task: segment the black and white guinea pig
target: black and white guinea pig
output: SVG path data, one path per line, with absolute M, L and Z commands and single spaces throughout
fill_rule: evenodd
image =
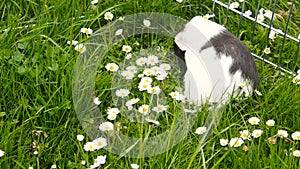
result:
M 176 35 L 174 45 L 175 54 L 184 61 L 185 67 L 184 77 L 185 87 L 184 95 L 186 96 L 189 101 L 200 104 L 207 101 L 212 102 L 217 102 L 226 103 L 232 97 L 240 96 L 243 92 L 248 97 L 258 86 L 258 73 L 256 65 L 252 55 L 245 45 L 236 37 L 224 27 L 212 21 L 205 19 L 200 16 L 196 16 L 191 21 L 187 23 L 181 31 Z

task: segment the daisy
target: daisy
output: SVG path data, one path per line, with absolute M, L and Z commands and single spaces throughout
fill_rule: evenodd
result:
M 145 118 L 146 121 L 151 124 L 158 125 L 160 124 L 159 121 L 153 120 L 149 118 Z
M 77 44 L 74 49 L 80 53 L 84 53 L 86 50 L 86 46 L 85 46 L 82 44 Z
M 184 109 L 184 112 L 187 113 L 196 113 L 197 111 L 196 110 Z
M 207 128 L 205 127 L 198 127 L 195 132 L 195 133 L 199 135 L 204 134 L 207 130 Z
M 125 53 L 130 53 L 132 49 L 131 46 L 127 45 L 123 45 L 122 47 L 122 51 L 127 52 Z
M 240 138 L 234 137 L 236 138 L 232 138 L 229 143 L 230 147 L 239 147 L 245 142 Z
M 248 146 L 243 146 L 242 150 L 246 152 L 249 150 Z
M 174 91 L 169 94 L 171 97 L 171 98 L 176 99 L 179 97 L 180 93 L 178 91 Z
M 246 16 L 250 17 L 252 15 L 252 11 L 251 10 L 247 10 L 246 12 L 245 10 L 244 16 Z
M 134 169 L 138 169 L 139 167 L 139 165 L 135 164 L 131 164 L 131 168 Z
M 154 75 L 154 73 L 153 69 L 150 69 L 148 68 L 144 70 L 143 73 L 144 75 L 149 76 Z
M 153 73 L 153 75 L 155 75 L 156 76 L 160 70 L 162 68 L 155 66 L 153 67 L 151 67 L 151 69 Z
M 152 109 L 154 111 L 158 113 L 160 113 L 167 110 L 167 106 L 161 105 L 160 104 L 158 105 Z
M 124 77 L 126 78 L 124 79 L 131 80 L 134 78 L 134 74 L 132 72 L 128 71 L 124 71 L 120 74 Z
M 38 155 L 38 151 L 34 151 L 33 153 L 34 155 Z
M 51 169 L 53 169 L 57 168 L 57 167 L 54 163 L 51 167 Z
M 147 58 L 146 57 L 142 57 L 136 60 L 136 64 L 139 66 L 142 66 L 146 64 L 147 60 Z
M 117 64 L 113 63 L 108 63 L 105 67 L 108 71 L 115 72 L 119 69 L 119 66 Z
M 293 83 L 298 84 L 296 85 L 300 85 L 300 74 L 297 75 L 297 76 L 293 78 Z
M 77 140 L 79 141 L 83 141 L 84 140 L 84 136 L 82 135 L 77 135 Z
M 252 125 L 258 125 L 260 121 L 260 119 L 256 117 L 252 117 L 248 119 L 248 122 Z
M 143 19 L 143 25 L 147 27 L 149 27 L 151 24 L 150 20 L 145 19 L 144 21 Z
M 78 44 L 78 41 L 74 40 L 70 41 L 67 41 L 67 44 L 71 45 L 70 44 L 74 45 L 74 46 Z
M 117 116 L 116 114 L 108 114 L 108 115 L 107 119 L 110 120 L 115 120 Z
M 171 69 L 171 66 L 170 65 L 166 63 L 162 63 L 159 67 L 165 71 L 167 71 Z
M 131 53 L 127 53 L 129 54 L 126 54 L 125 59 L 131 59 L 132 58 L 132 54 Z
M 146 83 L 151 84 L 152 82 L 153 81 L 151 77 L 142 77 L 141 81 L 139 82 L 142 83 Z
M 86 161 L 82 160 L 81 163 L 82 165 L 86 165 Z
M 270 127 L 275 125 L 275 121 L 272 119 L 268 120 L 267 119 L 266 124 L 267 126 L 271 126 Z
M 161 90 L 159 86 L 154 86 L 156 87 L 152 87 L 147 89 L 148 93 L 153 94 L 159 94 Z
M 136 66 L 130 66 L 126 67 L 126 69 L 127 70 L 133 73 L 137 73 L 137 69 Z
M 92 0 L 91 3 L 92 5 L 96 5 L 98 2 L 98 0 Z
M 270 48 L 265 48 L 264 51 L 265 54 L 270 54 L 271 52 Z
M 93 32 L 93 30 L 89 28 L 81 28 L 80 31 L 81 33 L 85 33 L 87 35 L 91 35 Z
M 107 142 L 105 138 L 100 137 L 98 138 L 94 140 L 93 139 L 93 143 L 97 146 L 96 147 L 95 146 L 96 150 L 100 149 L 106 146 L 107 146 Z
M 278 130 L 278 134 L 277 132 L 278 137 L 283 138 L 289 137 L 288 136 L 288 132 L 285 130 Z
M 140 99 L 138 98 L 135 98 L 131 99 L 124 104 L 128 107 L 129 106 L 131 106 L 137 103 Z
M 211 15 L 207 14 L 202 17 L 204 20 L 207 20 L 215 16 L 216 15 Z
M 119 17 L 118 20 L 120 21 L 124 21 L 125 17 Z
M 265 11 L 264 16 L 271 20 L 273 13 L 273 12 L 269 10 L 265 10 L 264 13 Z M 276 19 L 276 16 L 275 13 L 273 18 Z
M 109 122 L 105 122 L 101 124 L 100 123 L 99 130 L 102 131 L 113 131 L 114 130 L 114 126 L 113 123 Z
M 163 70 L 159 70 L 156 75 L 156 79 L 160 81 L 161 81 L 168 77 L 168 73 L 167 72 Z
M 130 93 L 131 92 L 127 89 L 120 89 L 116 91 L 116 96 L 119 97 L 123 98 L 128 96 Z
M 276 36 L 276 32 L 272 30 L 271 30 L 269 34 L 269 40 L 270 38 L 273 42 L 275 40 Z
M 257 17 L 257 21 L 258 23 L 262 23 L 264 20 L 264 15 L 260 14 L 258 14 Z
M 276 144 L 277 139 L 272 137 L 270 137 L 270 139 L 269 137 L 267 141 L 269 142 L 269 143 L 274 145 L 275 144 Z
M 109 115 L 111 114 L 116 115 L 120 113 L 120 110 L 117 108 L 109 108 L 107 112 L 108 116 Z
M 242 135 L 240 136 L 243 140 L 250 139 L 250 132 L 248 130 L 245 130 L 238 132 Z
M 227 146 L 229 141 L 228 139 L 220 139 L 220 145 L 223 146 Z
M 176 2 L 181 3 L 184 1 L 182 0 L 176 0 Z
M 152 66 L 158 63 L 158 57 L 154 55 L 151 55 L 147 57 L 147 63 L 148 65 L 152 65 Z
M 291 136 L 293 140 L 300 140 L 300 132 L 299 131 L 297 131 L 293 133 L 292 134 Z
M 293 156 L 298 157 L 300 157 L 300 150 L 297 150 L 293 151 Z
M 262 96 L 262 93 L 256 89 L 254 91 L 258 96 Z
M 111 12 L 106 12 L 104 15 L 104 19 L 107 20 L 112 20 L 114 16 Z
M 5 153 L 5 152 L 0 149 L 0 157 L 3 157 Z
M 138 87 L 140 91 L 145 91 L 149 89 L 150 87 L 151 89 L 151 84 L 149 83 L 145 83 L 141 82 L 141 84 L 140 82 Z
M 84 150 L 87 151 L 92 151 L 96 150 L 97 145 L 93 142 L 87 142 L 84 146 Z
M 29 169 L 35 169 L 31 166 L 29 167 L 27 168 Z
M 149 112 L 149 105 L 145 105 L 145 104 L 141 106 L 140 106 L 138 111 L 142 114 L 145 115 L 147 115 Z
M 251 137 L 257 138 L 261 136 L 263 132 L 263 131 L 259 129 L 257 129 L 253 131 L 251 135 L 253 136 Z
M 118 36 L 122 34 L 123 33 L 123 29 L 118 29 L 115 33 L 116 36 Z
M 106 160 L 106 155 L 102 156 L 97 156 L 97 157 L 94 161 L 94 163 L 101 164 L 105 164 Z
M 235 9 L 239 7 L 239 3 L 238 2 L 234 2 L 230 4 L 229 7 L 231 9 Z
M 101 103 L 101 102 L 98 97 L 95 97 L 93 101 L 95 105 L 100 105 Z

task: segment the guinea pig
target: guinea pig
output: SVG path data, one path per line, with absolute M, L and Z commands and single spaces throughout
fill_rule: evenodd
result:
M 253 57 L 247 47 L 236 37 L 224 27 L 214 22 L 200 16 L 196 16 L 184 26 L 184 28 L 175 36 L 174 47 L 175 55 L 181 59 L 184 63 L 184 78 L 184 94 L 188 100 L 198 104 L 203 104 L 204 102 L 221 103 L 226 103 L 233 97 L 240 97 L 241 95 L 248 97 L 258 86 L 259 81 L 257 68 Z

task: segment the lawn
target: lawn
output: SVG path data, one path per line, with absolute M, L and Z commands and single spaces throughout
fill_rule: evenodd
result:
M 118 0 L 99 0 L 95 6 L 90 0 L 29 0 L 25 1 L 4 0 L 0 1 L 0 76 L 1 80 L 0 109 L 0 168 L 44 169 L 49 168 L 92 168 L 98 165 L 102 168 L 138 168 L 134 164 L 146 169 L 187 168 L 191 169 L 206 168 L 300 168 L 300 86 L 293 82 L 297 71 L 300 67 L 299 50 L 300 43 L 279 34 L 273 40 L 269 36 L 270 31 L 262 26 L 244 18 L 232 12 L 209 0 L 184 0 L 180 3 L 173 0 Z M 200 108 L 181 102 L 176 91 L 181 92 L 181 62 L 172 57 L 173 39 L 177 32 L 182 29 L 183 23 L 198 15 L 203 16 L 212 12 L 216 15 L 209 19 L 221 24 L 234 34 L 254 53 L 294 73 L 292 75 L 256 58 L 260 81 L 258 91 L 246 99 L 234 99 L 228 104 L 214 112 L 206 105 Z M 252 17 L 260 13 L 258 9 L 273 10 L 276 1 L 273 26 L 297 38 L 300 33 L 300 2 L 296 0 L 289 18 L 291 4 L 282 0 L 246 1 L 244 11 L 252 10 Z M 141 92 L 138 74 L 144 73 L 146 58 L 152 56 L 154 66 L 164 65 L 169 74 L 167 79 L 162 72 L 157 79 L 153 79 L 152 85 L 160 87 L 147 92 Z M 147 115 L 150 109 L 159 113 L 149 113 L 148 124 L 142 115 L 136 116 L 135 112 L 128 110 L 130 106 Z M 155 21 L 163 24 L 158 32 L 154 29 Z M 237 0 L 223 3 L 240 2 L 236 10 L 243 11 L 242 3 Z M 266 16 L 261 23 L 270 24 L 270 20 Z M 131 23 L 134 13 L 139 15 Z M 132 104 L 125 104 L 130 97 Z M 77 40 L 78 44 L 72 44 L 72 40 Z M 139 138 L 145 138 L 143 142 L 138 142 Z M 154 55 L 159 56 L 157 64 Z M 119 89 L 131 89 L 128 97 L 128 91 Z M 157 95 L 148 94 L 160 91 Z M 135 65 L 140 69 L 128 67 Z M 270 49 L 270 53 L 266 52 L 266 48 Z M 288 30 L 286 24 L 289 20 Z

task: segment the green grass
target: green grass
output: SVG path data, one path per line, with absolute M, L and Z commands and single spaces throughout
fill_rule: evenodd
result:
M 93 159 L 100 155 L 107 155 L 107 160 L 103 168 L 130 168 L 130 164 L 134 163 L 139 164 L 141 168 L 155 169 L 160 168 L 234 168 L 298 168 L 300 160 L 292 155 L 286 155 L 286 151 L 300 149 L 299 141 L 286 142 L 282 139 L 277 138 L 277 143 L 273 145 L 267 142 L 267 138 L 276 135 L 278 129 L 284 129 L 291 133 L 300 130 L 300 87 L 292 83 L 292 77 L 277 70 L 273 67 L 257 60 L 260 79 L 259 90 L 264 96 L 253 96 L 247 100 L 237 101 L 224 107 L 224 112 L 219 124 L 200 151 L 197 150 L 199 138 L 194 132 L 197 127 L 204 125 L 205 113 L 198 115 L 192 128 L 188 133 L 186 138 L 174 147 L 162 154 L 145 158 L 137 158 L 121 157 L 104 150 L 85 152 L 83 146 L 89 139 L 79 121 L 73 104 L 72 93 L 73 70 L 80 55 L 75 51 L 73 46 L 67 45 L 68 40 L 76 39 L 83 42 L 87 40 L 85 36 L 79 32 L 81 27 L 90 27 L 94 30 L 98 30 L 108 23 L 103 18 L 103 13 L 110 10 L 114 15 L 114 20 L 119 17 L 141 12 L 156 12 L 167 13 L 179 16 L 185 19 L 190 19 L 196 15 L 203 15 L 212 11 L 212 2 L 208 0 L 202 2 L 200 6 L 198 1 L 185 1 L 181 4 L 171 1 L 160 0 L 154 1 L 146 0 L 100 1 L 96 9 L 92 9 L 89 1 L 73 1 L 39 0 L 24 1 L 2 0 L 0 4 L 0 30 L 8 29 L 0 34 L 0 77 L 1 81 L 0 108 L 0 149 L 6 153 L 0 159 L 0 168 L 26 168 L 30 166 L 43 169 L 55 164 L 60 168 L 85 168 L 93 164 Z M 256 54 L 263 55 L 263 49 L 270 45 L 272 53 L 263 56 L 279 65 L 296 72 L 299 67 L 299 59 L 295 60 L 298 44 L 287 39 L 281 51 L 281 41 L 283 37 L 278 36 L 274 42 L 268 41 L 268 30 L 260 26 L 256 27 L 254 39 L 252 38 L 253 28 L 252 22 L 244 20 L 240 26 L 242 31 L 238 34 L 239 16 L 229 12 L 228 21 L 224 26 L 236 35 Z M 160 46 L 166 48 L 172 47 L 172 40 L 150 35 L 133 37 L 116 45 L 99 64 L 97 71 L 96 89 L 95 94 L 100 97 L 103 102 L 99 107 L 100 112 L 104 112 L 111 105 L 109 92 L 103 92 L 110 89 L 110 80 L 112 74 L 105 71 L 104 65 L 109 62 L 122 62 L 124 56 L 120 51 L 120 47 L 126 43 L 134 47 L 134 51 L 147 48 Z M 239 131 L 246 129 L 251 130 L 261 128 L 264 132 L 260 138 L 244 142 L 249 148 L 249 152 L 243 152 L 242 147 L 236 148 L 222 147 L 219 143 L 219 139 L 239 137 Z M 297 37 L 300 31 L 298 26 L 300 21 L 298 8 L 300 4 L 297 0 L 288 32 L 292 36 Z M 124 130 L 125 134 L 136 136 L 145 136 L 146 130 L 136 134 L 130 129 L 144 130 L 148 125 L 136 125 L 123 119 L 128 125 L 128 130 Z M 216 6 L 214 21 L 224 25 L 227 10 Z M 169 121 L 162 121 L 160 128 L 154 132 L 160 133 L 166 131 L 175 116 L 171 113 L 166 116 Z M 257 126 L 252 126 L 246 121 L 253 116 L 258 116 L 262 122 Z M 287 16 L 273 22 L 276 27 L 284 30 Z M 289 7 L 285 1 L 278 0 L 277 10 L 287 11 Z M 274 1 L 264 1 L 262 4 L 265 9 L 272 9 Z M 269 119 L 273 119 L 277 122 L 274 127 L 267 127 L 264 122 Z M 255 10 L 258 3 L 250 1 L 246 4 L 248 9 Z M 82 134 L 86 136 L 82 143 L 75 139 L 78 134 Z M 171 81 L 166 86 L 166 92 L 176 86 Z M 13 28 L 33 24 L 37 26 L 18 29 Z M 36 130 L 43 131 L 41 135 L 31 134 Z M 82 160 L 88 161 L 86 167 L 80 164 Z M 38 148 L 33 148 L 33 142 L 37 142 Z M 133 45 L 137 40 L 141 45 Z M 38 155 L 32 153 L 37 149 Z M 79 16 L 85 16 L 82 20 Z

